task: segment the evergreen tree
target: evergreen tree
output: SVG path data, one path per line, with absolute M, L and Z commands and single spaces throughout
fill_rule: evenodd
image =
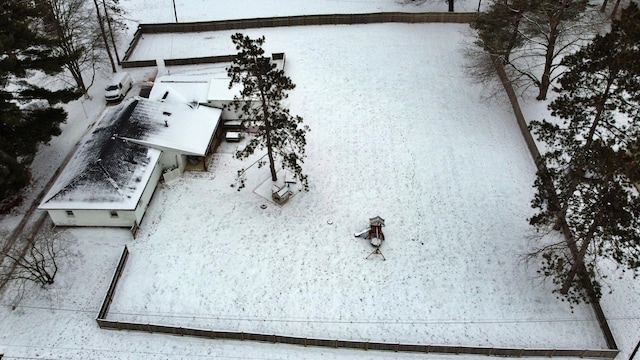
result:
M 243 85 L 239 96 L 234 96 L 235 101 L 233 107 L 242 110 L 241 118 L 243 127 L 256 126 L 259 130 L 249 141 L 246 147 L 235 154 L 237 158 L 242 159 L 246 158 L 258 150 L 266 149 L 272 181 L 277 181 L 276 161 L 281 161 L 282 167 L 291 170 L 307 191 L 308 189 L 307 175 L 303 174 L 301 165 L 305 159 L 306 134 L 309 130 L 308 126 L 301 126 L 303 121 L 302 117 L 291 115 L 289 110 L 283 106 L 282 101 L 288 97 L 287 91 L 293 90 L 295 86 L 289 77 L 265 56 L 262 47 L 265 40 L 264 36 L 256 39 L 252 39 L 240 33 L 235 33 L 231 38 L 236 47 L 239 51 L 232 64 L 227 70 L 230 80 L 229 89 L 235 84 Z
M 43 30 L 43 23 L 40 18 L 44 10 L 31 2 L 13 1 L 3 1 L 0 6 L 0 200 L 15 194 L 28 183 L 28 166 L 31 162 L 39 144 L 48 142 L 52 137 L 60 134 L 60 124 L 66 120 L 66 111 L 54 105 L 77 98 L 79 94 L 72 90 L 66 89 L 50 90 L 33 84 L 28 81 L 34 74 L 54 75 L 63 70 L 64 65 L 68 58 L 62 54 L 56 52 L 58 44 L 55 39 L 47 36 Z
M 640 179 L 640 29 L 640 12 L 636 4 L 632 3 L 623 13 L 621 19 L 613 22 L 611 31 L 603 36 L 597 36 L 591 43 L 564 59 L 563 64 L 568 69 L 561 78 L 558 98 L 549 105 L 553 115 L 560 118 L 561 122 L 537 121 L 532 123 L 532 128 L 538 137 L 550 149 L 542 158 L 547 170 L 539 172 L 536 182 L 537 192 L 531 204 L 538 211 L 529 222 L 540 230 L 551 228 L 564 229 L 568 240 L 563 243 L 549 245 L 537 250 L 536 254 L 542 256 L 542 273 L 552 278 L 560 293 L 575 302 L 585 299 L 585 284 L 591 283 L 598 291 L 597 270 L 598 257 L 610 258 L 624 269 L 640 270 L 640 197 L 636 185 Z

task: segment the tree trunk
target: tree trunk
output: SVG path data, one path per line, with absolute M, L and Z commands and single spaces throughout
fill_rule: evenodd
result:
M 116 74 L 117 70 L 108 42 L 108 41 L 99 8 L 99 4 L 98 4 L 97 0 L 93 0 L 94 2 L 95 7 L 98 21 L 100 26 L 102 36 L 106 49 L 112 68 L 112 72 Z
M 75 61 L 73 61 L 73 62 L 67 65 L 67 68 L 72 75 L 76 83 L 76 84 L 80 89 L 85 97 L 85 98 L 89 98 L 88 91 L 81 72 L 79 64 Z
M 263 112 L 265 131 L 267 153 L 268 155 L 270 170 L 272 181 L 277 181 L 277 174 L 275 169 L 275 165 L 272 147 L 271 138 L 271 123 L 269 117 L 267 102 L 266 97 L 265 99 L 264 85 L 261 77 L 258 74 L 257 78 L 258 86 L 260 90 Z M 260 66 L 257 63 L 256 66 Z
M 618 10 L 620 4 L 620 0 L 616 0 L 614 7 L 610 15 L 610 18 L 616 18 Z
M 176 7 L 175 0 L 173 0 L 173 6 L 175 19 L 176 23 L 178 23 L 177 12 Z
M 593 237 L 593 233 L 596 229 L 597 225 L 596 221 L 594 220 L 589 228 L 586 239 L 584 239 L 580 249 L 578 253 L 574 255 L 574 261 L 571 268 L 567 274 L 562 287 L 560 291 L 561 294 L 566 295 L 571 287 L 573 281 L 578 272 L 584 264 L 584 258 L 587 252 L 589 246 Z
M 547 43 L 545 57 L 545 62 L 540 84 L 539 87 L 539 93 L 536 99 L 539 100 L 546 100 L 547 95 L 550 84 L 551 72 L 551 68 L 553 64 L 555 50 L 555 46 L 559 32 L 558 28 L 560 24 L 564 11 L 560 9 L 553 17 L 550 22 L 548 42 Z M 564 0 L 562 4 L 566 3 Z
M 554 47 L 550 46 L 547 48 L 547 52 L 545 56 L 545 63 L 541 80 L 539 87 L 539 92 L 536 98 L 538 100 L 546 100 L 549 87 L 550 87 L 551 67 L 553 60 L 553 48 Z
M 110 36 L 114 51 L 118 66 L 119 65 L 121 65 L 121 62 L 117 48 L 117 47 L 114 34 L 112 27 L 111 22 L 105 0 L 102 0 L 104 10 L 105 14 L 105 18 L 107 23 L 110 35 Z
M 454 12 L 454 0 L 448 0 L 448 11 L 450 12 Z
M 557 230 L 564 228 L 569 232 L 567 242 L 574 258 L 574 262 L 564 281 L 560 291 L 562 295 L 567 293 L 578 271 L 582 268 L 584 259 L 595 230 L 596 222 L 594 221 L 588 230 L 587 237 L 583 242 L 579 251 L 576 252 L 575 244 L 570 241 L 575 241 L 574 237 L 566 223 L 565 219 L 568 208 L 568 202 L 566 202 L 558 213 L 554 227 Z M 594 136 L 602 116 L 606 103 L 607 98 L 613 82 L 613 75 L 610 76 L 602 96 L 602 100 L 596 110 L 594 121 L 591 126 L 583 149 L 583 159 L 579 161 L 578 166 L 584 161 L 584 154 L 588 151 L 594 140 Z M 571 182 L 566 193 L 573 194 L 579 183 L 577 175 Z
M 602 6 L 600 8 L 600 12 L 604 13 L 606 9 L 607 3 L 608 5 L 608 0 L 604 0 Z
M 505 54 L 505 63 L 509 63 L 510 56 L 511 52 L 515 46 L 518 36 L 519 30 L 519 26 L 522 18 L 522 14 L 520 11 L 516 17 L 514 22 L 513 29 Z
M 594 140 L 595 133 L 599 124 L 606 105 L 606 100 L 609 96 L 610 90 L 613 84 L 613 79 L 614 75 L 610 75 L 605 88 L 601 96 L 601 103 L 597 106 L 595 115 L 594 116 L 594 120 L 589 130 L 589 132 L 582 150 L 582 157 L 577 165 L 581 167 L 580 163 L 584 162 L 584 156 L 589 150 Z M 568 202 L 566 202 L 556 216 L 556 222 L 553 229 L 557 230 L 561 229 L 562 225 L 565 221 L 566 213 L 568 209 Z M 576 176 L 571 182 L 565 194 L 573 194 L 579 184 Z

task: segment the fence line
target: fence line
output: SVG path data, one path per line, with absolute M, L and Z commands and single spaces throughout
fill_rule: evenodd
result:
M 170 33 L 215 31 L 275 27 L 305 26 L 314 25 L 340 25 L 385 23 L 389 22 L 400 23 L 441 23 L 470 23 L 477 17 L 477 13 L 433 12 L 412 13 L 394 12 L 383 12 L 379 13 L 307 15 L 227 20 L 197 22 L 140 24 L 139 28 L 142 33 Z
M 141 38 L 145 34 L 199 32 L 278 27 L 321 25 L 345 25 L 383 23 L 470 23 L 477 17 L 477 13 L 461 13 L 445 12 L 415 13 L 386 12 L 382 13 L 309 15 L 229 20 L 181 23 L 140 24 L 131 41 L 121 63 L 123 68 L 157 66 L 156 60 L 143 60 L 133 61 L 129 60 Z M 165 65 L 176 65 L 199 64 L 205 63 L 226 62 L 221 60 L 230 55 L 182 59 L 165 59 Z
M 99 312 L 97 318 L 102 319 L 106 318 L 109 308 L 114 296 L 116 287 L 119 280 L 121 276 L 127 261 L 129 252 L 127 246 L 125 245 L 111 282 L 108 290 L 106 294 Z
M 569 357 L 611 359 L 616 357 L 619 351 L 608 349 L 543 349 L 521 348 L 454 346 L 395 343 L 311 338 L 244 332 L 207 330 L 202 329 L 179 327 L 145 323 L 112 321 L 100 318 L 96 320 L 102 329 L 127 330 L 153 333 L 157 333 L 213 339 L 238 340 L 305 346 L 383 351 L 444 354 L 460 354 L 481 355 L 505 357 Z
M 419 344 L 395 343 L 313 338 L 244 332 L 211 330 L 144 323 L 115 321 L 107 319 L 109 307 L 113 299 L 118 282 L 124 270 L 129 253 L 127 247 L 125 246 L 104 299 L 96 320 L 101 329 L 125 330 L 186 336 L 214 339 L 223 339 L 274 343 L 306 346 L 385 351 L 423 353 L 452 354 L 467 354 L 506 357 L 523 357 L 528 356 L 597 358 L 604 359 L 614 359 L 619 351 L 615 349 L 539 349 L 517 348 L 431 345 Z
M 518 97 L 515 92 L 508 76 L 500 60 L 496 57 L 492 57 L 498 75 L 506 92 L 514 112 L 515 117 L 531 155 L 533 158 L 539 171 L 546 171 L 546 166 L 542 160 L 540 152 L 530 131 L 528 125 L 519 105 Z M 584 285 L 586 286 L 589 298 L 589 302 L 593 309 L 604 337 L 609 349 L 618 351 L 617 344 L 609 326 L 605 315 L 600 305 L 599 301 L 591 284 L 587 281 Z M 562 228 L 565 238 L 571 233 L 566 225 Z M 583 264 L 583 271 L 586 271 Z

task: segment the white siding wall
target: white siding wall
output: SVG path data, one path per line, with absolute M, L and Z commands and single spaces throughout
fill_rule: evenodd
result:
M 162 169 L 166 169 L 179 168 L 182 170 L 184 169 L 184 160 L 180 154 L 176 152 L 170 151 L 163 151 L 159 161 L 160 165 L 161 165 Z
M 56 226 L 95 226 L 126 227 L 132 227 L 135 223 L 140 224 L 146 210 L 156 187 L 162 174 L 163 169 L 158 161 L 138 203 L 135 210 L 89 210 L 85 209 L 75 210 L 47 210 L 50 217 Z M 72 215 L 67 212 L 71 211 Z
M 66 210 L 47 210 L 50 217 L 56 226 L 101 226 L 124 227 L 131 227 L 135 223 L 136 217 L 134 211 L 128 211 L 120 210 L 114 212 L 118 215 L 116 216 L 111 215 L 113 210 L 72 210 L 73 215 L 68 215 Z
M 138 225 L 140 224 L 145 213 L 152 196 L 156 188 L 160 178 L 163 170 L 162 166 L 158 163 L 155 167 L 153 172 L 148 182 L 136 207 L 135 214 L 135 219 Z

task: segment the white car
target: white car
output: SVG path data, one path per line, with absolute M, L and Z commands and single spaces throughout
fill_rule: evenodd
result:
M 114 75 L 105 89 L 105 101 L 119 101 L 123 99 L 132 87 L 132 79 L 130 74 L 126 72 L 121 72 Z

